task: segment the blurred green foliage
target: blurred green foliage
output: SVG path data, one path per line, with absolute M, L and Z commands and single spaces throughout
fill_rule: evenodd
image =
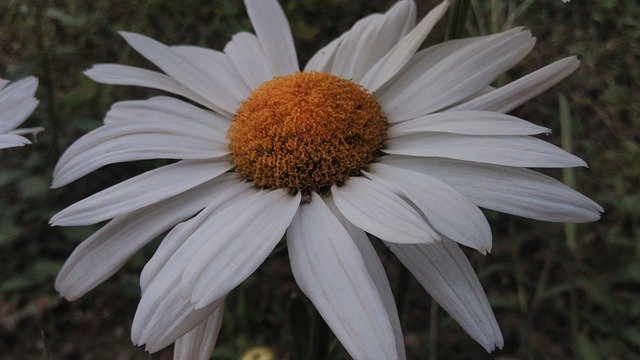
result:
M 468 252 L 489 297 L 506 339 L 505 348 L 496 355 L 520 358 L 637 358 L 640 352 L 640 191 L 640 4 L 635 0 L 573 1 L 565 4 L 560 0 L 471 0 L 464 36 L 485 34 L 520 25 L 530 28 L 540 41 L 526 60 L 496 82 L 504 83 L 560 58 L 577 53 L 583 64 L 578 71 L 565 82 L 516 110 L 514 114 L 555 130 L 548 140 L 560 146 L 560 92 L 568 99 L 562 115 L 571 123 L 574 152 L 588 161 L 590 168 L 575 171 L 577 187 L 607 209 L 601 222 L 575 226 L 575 247 L 568 247 L 565 227 L 488 212 L 496 241 L 490 257 Z M 117 30 L 138 31 L 168 44 L 192 44 L 221 49 L 235 32 L 251 28 L 240 1 L 210 0 L 85 1 L 79 0 L 1 0 L 0 5 L 0 75 L 13 80 L 33 73 L 41 79 L 38 96 L 42 103 L 26 125 L 47 127 L 34 146 L 0 152 L 0 358 L 80 358 L 84 359 L 147 358 L 143 351 L 130 345 L 129 328 L 139 296 L 138 273 L 158 243 L 151 244 L 132 259 L 115 276 L 83 298 L 71 303 L 61 300 L 52 287 L 55 275 L 73 248 L 96 228 L 49 228 L 46 221 L 61 208 L 110 185 L 157 165 L 152 161 L 106 167 L 60 190 L 48 191 L 52 169 L 58 156 L 73 140 L 98 126 L 113 101 L 147 98 L 155 93 L 145 89 L 96 85 L 81 74 L 94 63 L 113 62 L 150 67 L 117 36 Z M 288 324 L 288 314 L 304 311 L 285 256 L 281 252 L 273 255 L 255 274 L 230 295 L 215 359 L 235 359 L 250 346 L 265 345 L 275 350 L 280 358 L 293 357 L 291 329 L 310 329 L 316 315 L 309 312 L 308 324 Z M 402 318 L 409 357 L 425 360 L 430 352 L 444 358 L 490 358 L 445 313 L 431 311 L 430 299 L 414 280 L 409 281 Z M 394 0 L 359 2 L 343 0 L 282 0 L 291 23 L 301 62 L 307 61 L 314 51 L 349 28 L 359 17 L 388 8 Z M 388 253 L 380 249 L 393 284 L 401 277 L 398 262 Z M 329 359 L 348 357 L 331 336 Z M 443 20 L 427 42 L 441 42 L 447 23 Z M 429 341 L 428 330 L 433 313 L 439 318 L 433 324 L 438 336 Z M 424 15 L 436 2 L 418 1 L 419 14 Z M 152 357 L 159 359 L 171 358 L 170 348 Z

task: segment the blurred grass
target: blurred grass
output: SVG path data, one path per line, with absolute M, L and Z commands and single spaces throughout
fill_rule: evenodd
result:
M 485 34 L 518 25 L 529 27 L 538 38 L 538 45 L 523 62 L 498 81 L 502 84 L 562 57 L 576 54 L 583 61 L 580 69 L 566 81 L 514 111 L 516 115 L 555 130 L 548 140 L 561 145 L 559 92 L 564 95 L 570 108 L 571 129 L 574 151 L 591 165 L 574 173 L 577 188 L 603 205 L 606 211 L 601 222 L 575 225 L 575 248 L 567 246 L 564 224 L 549 224 L 486 211 L 494 233 L 494 251 L 487 257 L 468 252 L 482 281 L 507 342 L 496 357 L 543 358 L 627 359 L 640 357 L 640 191 L 640 6 L 636 0 L 558 1 L 472 0 L 463 36 Z M 49 191 L 50 174 L 60 151 L 84 133 L 98 126 L 111 103 L 119 100 L 148 98 L 154 92 L 137 88 L 106 86 L 94 84 L 80 73 L 94 63 L 113 62 L 150 67 L 124 43 L 115 31 L 122 30 L 141 32 L 168 44 L 193 44 L 221 49 L 236 31 L 251 29 L 241 2 L 220 0 L 76 1 L 1 0 L 0 5 L 0 75 L 14 80 L 32 73 L 42 80 L 37 94 L 42 104 L 26 125 L 47 126 L 38 143 L 27 148 L 2 150 L 0 159 L 0 358 L 17 359 L 38 357 L 95 359 L 150 358 L 129 342 L 130 325 L 139 296 L 138 273 L 158 243 L 142 250 L 114 277 L 78 301 L 70 303 L 60 299 L 53 289 L 54 276 L 73 248 L 96 228 L 48 228 L 47 219 L 61 208 L 92 193 L 154 166 L 154 161 L 109 166 L 60 190 Z M 263 344 L 275 350 L 278 358 L 291 358 L 293 346 L 286 314 L 291 295 L 297 292 L 286 258 L 277 253 L 230 296 L 215 359 L 237 359 L 246 349 Z M 424 360 L 430 352 L 443 358 L 490 358 L 443 311 L 435 311 L 427 294 L 411 278 L 402 318 L 409 357 Z M 291 0 L 282 2 L 291 21 L 301 62 L 364 15 L 387 9 L 393 1 Z M 398 262 L 383 250 L 381 254 L 394 284 L 400 277 Z M 347 358 L 332 337 L 329 358 Z M 441 22 L 429 42 L 442 40 L 447 23 Z M 435 1 L 417 1 L 420 15 L 435 5 Z M 429 348 L 429 323 L 436 327 L 435 347 Z M 172 356 L 169 349 L 151 357 L 163 360 Z M 561 172 L 549 172 L 558 179 Z

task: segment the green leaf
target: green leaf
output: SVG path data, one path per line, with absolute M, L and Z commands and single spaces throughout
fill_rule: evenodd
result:
M 587 336 L 583 334 L 579 334 L 577 338 L 576 351 L 577 359 L 586 360 L 598 360 L 602 357 L 599 354 L 598 348 L 596 346 Z
M 311 348 L 310 343 L 312 319 L 309 309 L 305 303 L 297 294 L 293 294 L 290 299 L 287 308 L 289 326 L 291 333 L 291 338 L 293 345 L 293 354 L 295 359 L 307 360 L 311 360 Z

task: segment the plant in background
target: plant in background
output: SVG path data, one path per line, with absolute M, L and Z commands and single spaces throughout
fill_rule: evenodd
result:
M 208 358 L 216 341 L 226 295 L 258 268 L 285 235 L 294 278 L 353 358 L 405 358 L 405 349 L 396 306 L 385 272 L 367 233 L 382 240 L 434 298 L 487 352 L 503 345 L 502 335 L 477 278 L 458 243 L 487 254 L 491 249 L 491 231 L 480 207 L 545 221 L 587 222 L 600 218 L 601 206 L 553 179 L 525 167 L 563 168 L 587 165 L 582 160 L 533 136 L 550 130 L 505 114 L 573 73 L 580 62 L 574 57 L 562 59 L 498 89 L 489 87 L 493 80 L 523 59 L 536 43 L 530 32 L 518 28 L 490 36 L 452 40 L 417 51 L 449 5 L 444 1 L 417 24 L 414 1 L 400 1 L 384 14 L 373 14 L 358 21 L 351 29 L 319 51 L 300 72 L 290 28 L 278 3 L 273 0 L 246 0 L 245 4 L 256 34 L 238 33 L 221 52 L 192 46 L 166 46 L 142 35 L 124 32 L 122 36 L 138 52 L 161 69 L 164 73 L 115 64 L 98 64 L 85 73 L 95 81 L 109 84 L 142 86 L 167 91 L 189 101 L 163 96 L 114 104 L 101 127 L 80 138 L 62 156 L 54 171 L 53 187 L 61 187 L 107 164 L 146 159 L 175 159 L 179 161 L 136 176 L 66 208 L 51 219 L 51 225 L 74 226 L 110 221 L 76 248 L 56 279 L 56 289 L 69 300 L 78 298 L 111 276 L 139 249 L 165 231 L 170 230 L 141 274 L 142 297 L 133 323 L 132 340 L 152 353 L 176 342 L 176 358 Z
M 9 85 L 9 81 L 0 79 L 0 149 L 14 147 L 21 147 L 32 142 L 23 136 L 30 134 L 35 135 L 44 129 L 40 127 L 32 128 L 18 128 L 35 110 L 39 102 L 34 96 L 38 86 L 38 80 L 31 76 L 15 82 Z

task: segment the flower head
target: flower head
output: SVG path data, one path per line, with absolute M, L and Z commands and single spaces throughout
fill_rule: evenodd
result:
M 110 187 L 61 211 L 50 220 L 53 225 L 72 226 L 111 221 L 76 248 L 57 278 L 56 287 L 65 298 L 75 300 L 112 275 L 132 254 L 163 232 L 170 230 L 140 276 L 142 296 L 132 327 L 132 341 L 154 352 L 176 342 L 176 356 L 208 356 L 218 334 L 225 296 L 259 267 L 285 234 L 294 278 L 353 358 L 405 358 L 403 338 L 393 296 L 381 262 L 366 233 L 376 236 L 389 247 L 440 305 L 488 352 L 503 345 L 502 335 L 479 282 L 458 243 L 486 253 L 491 250 L 491 231 L 480 207 L 547 221 L 594 221 L 603 209 L 581 194 L 526 167 L 569 167 L 586 165 L 581 159 L 533 136 L 550 130 L 505 114 L 571 74 L 580 63 L 573 57 L 565 58 L 495 90 L 490 85 L 494 79 L 524 58 L 536 42 L 529 32 L 519 28 L 489 36 L 455 40 L 418 50 L 449 4 L 445 1 L 417 23 L 414 1 L 400 1 L 385 13 L 368 16 L 321 50 L 300 71 L 288 23 L 276 0 L 245 0 L 256 35 L 242 32 L 234 36 L 222 52 L 190 46 L 167 46 L 142 35 L 122 32 L 126 42 L 165 73 L 112 64 L 95 65 L 85 74 L 101 83 L 150 87 L 181 96 L 191 102 L 165 96 L 113 104 L 102 126 L 81 138 L 64 153 L 54 171 L 54 187 L 61 187 L 109 163 L 160 158 L 179 160 Z
M 19 147 L 32 142 L 21 135 L 36 134 L 42 130 L 42 128 L 27 128 L 23 129 L 17 128 L 20 125 L 31 115 L 38 105 L 38 100 L 34 97 L 38 84 L 37 78 L 31 76 L 20 80 L 8 85 L 9 81 L 0 79 L 0 149 L 12 147 Z

